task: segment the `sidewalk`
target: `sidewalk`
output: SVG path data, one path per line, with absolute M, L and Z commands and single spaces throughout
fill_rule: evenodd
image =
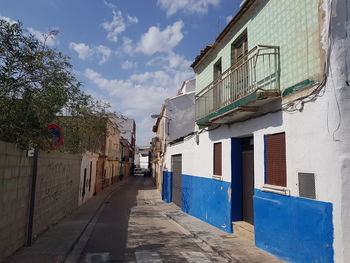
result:
M 67 217 L 38 238 L 31 247 L 24 247 L 18 251 L 12 256 L 3 262 L 6 263 L 60 263 L 64 262 L 73 250 L 79 247 L 78 242 L 85 232 L 89 232 L 87 228 L 91 222 L 95 219 L 103 208 L 109 197 L 127 181 L 126 180 L 109 187 L 87 202 L 72 214 Z M 212 251 L 216 252 L 218 256 L 230 262 L 269 263 L 284 262 L 269 254 L 255 247 L 248 241 L 232 234 L 226 233 L 200 220 L 180 211 L 179 207 L 171 203 L 169 204 L 165 203 L 160 199 L 160 195 L 155 188 L 151 179 L 144 180 L 144 197 L 148 200 L 147 203 L 156 209 L 173 223 L 188 233 L 189 237 L 194 239 L 198 242 L 197 244 L 207 247 Z
M 265 263 L 280 263 L 285 262 L 264 251 L 257 248 L 249 241 L 234 234 L 229 234 L 214 227 L 204 222 L 181 211 L 179 207 L 172 203 L 166 203 L 162 201 L 158 192 L 150 186 L 148 182 L 145 182 L 145 198 L 167 217 L 186 230 L 191 234 L 193 238 L 200 240 L 204 244 L 209 247 L 219 255 L 224 258 L 229 260 L 229 262 Z
M 6 263 L 60 263 L 64 261 L 76 244 L 88 225 L 97 213 L 104 203 L 111 195 L 116 190 L 118 189 L 129 180 L 124 180 L 108 187 L 81 206 L 73 213 L 51 228 L 46 232 L 38 237 L 31 247 L 23 247 L 12 256 L 3 262 Z

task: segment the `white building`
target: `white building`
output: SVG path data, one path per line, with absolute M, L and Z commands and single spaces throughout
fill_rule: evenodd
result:
M 232 223 L 242 222 L 252 227 L 256 246 L 269 252 L 289 262 L 348 262 L 350 258 L 350 95 L 349 71 L 350 58 L 347 53 L 350 46 L 348 16 L 350 5 L 344 0 L 310 0 L 306 1 L 284 0 L 245 0 L 238 12 L 212 45 L 208 45 L 200 54 L 192 65 L 196 74 L 196 120 L 198 127 L 197 133 L 167 147 L 166 162 L 168 175 L 181 173 L 180 200 L 176 200 L 182 210 L 228 232 L 233 232 Z M 174 201 L 174 190 L 171 194 Z
M 157 134 L 152 140 L 152 167 L 153 177 L 159 189 L 165 187 L 163 181 L 163 170 L 166 170 L 168 166 L 164 161 L 167 153 L 167 147 L 173 142 L 177 140 L 181 140 L 186 136 L 193 133 L 195 130 L 195 107 L 194 103 L 195 99 L 195 79 L 184 81 L 182 85 L 175 96 L 170 98 L 166 99 L 162 107 L 161 113 L 157 115 L 157 120 L 152 130 Z M 175 180 L 180 178 L 180 174 L 175 174 L 173 187 L 179 190 L 174 192 L 174 201 L 179 200 L 180 194 L 178 185 L 182 180 Z

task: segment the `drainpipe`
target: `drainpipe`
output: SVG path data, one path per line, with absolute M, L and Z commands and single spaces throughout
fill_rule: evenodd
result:
M 27 239 L 26 246 L 31 246 L 32 242 L 33 223 L 35 204 L 35 200 L 36 184 L 37 172 L 38 154 L 38 150 L 34 150 L 33 162 L 32 171 L 32 178 L 31 191 L 30 200 L 29 213 L 27 229 Z

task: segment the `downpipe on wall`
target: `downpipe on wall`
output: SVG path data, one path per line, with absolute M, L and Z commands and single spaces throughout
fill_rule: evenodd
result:
M 31 191 L 30 198 L 29 213 L 27 229 L 27 237 L 26 246 L 31 246 L 32 244 L 33 223 L 34 215 L 35 203 L 36 183 L 37 173 L 38 155 L 38 151 L 36 148 L 34 151 L 33 159 L 32 172 L 32 176 Z

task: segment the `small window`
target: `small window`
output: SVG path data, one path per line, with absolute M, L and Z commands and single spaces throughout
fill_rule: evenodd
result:
M 222 176 L 222 146 L 221 142 L 219 143 L 215 143 L 214 146 L 214 175 Z
M 285 137 L 285 133 L 278 133 L 280 134 L 266 135 L 265 138 L 265 166 L 266 164 L 265 171 L 265 183 L 267 184 L 279 186 L 286 187 L 286 150 Z

